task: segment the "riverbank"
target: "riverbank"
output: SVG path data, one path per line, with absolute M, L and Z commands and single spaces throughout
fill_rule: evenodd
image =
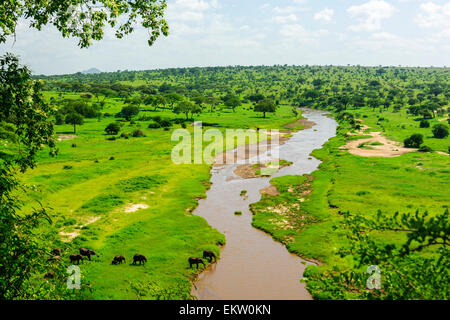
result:
M 40 153 L 37 167 L 24 175 L 23 180 L 30 188 L 26 202 L 25 210 L 33 205 L 34 200 L 40 201 L 44 206 L 52 208 L 50 212 L 53 223 L 41 225 L 43 247 L 63 249 L 62 261 L 65 265 L 69 263 L 68 255 L 78 253 L 79 248 L 88 248 L 96 251 L 100 258 L 81 264 L 83 290 L 79 293 L 79 299 L 190 299 L 191 284 L 189 280 L 196 276 L 198 270 L 189 268 L 188 257 L 202 255 L 203 250 L 219 251 L 219 247 L 225 242 L 224 235 L 208 225 L 204 219 L 191 214 L 210 187 L 210 165 L 175 165 L 171 159 L 171 152 L 176 143 L 171 141 L 172 130 L 183 127 L 176 123 L 170 130 L 148 128 L 149 117 L 177 118 L 171 111 L 159 110 L 155 112 L 141 112 L 142 120 L 136 119 L 133 123 L 123 122 L 122 133 L 129 134 L 128 138 L 106 135 L 103 129 L 115 118 L 85 119 L 84 125 L 79 127 L 76 136 L 67 134 L 74 128 L 64 124 L 56 126 L 56 133 L 64 138 L 57 142 L 59 153 L 56 158 L 49 157 L 46 150 Z M 243 128 L 281 128 L 297 119 L 290 106 L 282 105 L 275 114 L 265 119 L 256 116 L 253 111 L 240 109 L 235 112 L 221 111 L 199 115 L 197 119 L 209 123 L 216 123 L 220 131 L 239 125 Z M 120 111 L 124 104 L 123 100 L 106 98 L 105 113 L 114 114 Z M 131 266 L 133 254 L 144 254 L 149 260 L 144 266 Z M 127 260 L 127 264 L 111 265 L 112 257 L 123 254 Z M 130 133 L 138 129 L 144 133 L 144 137 L 134 138 Z M 75 98 L 76 94 L 62 94 L 62 98 Z M 58 97 L 57 93 L 48 93 L 47 98 Z
M 261 197 L 261 191 L 270 186 L 268 177 L 258 177 L 245 179 L 235 175 L 237 163 L 213 167 L 212 185 L 207 194 L 207 198 L 199 201 L 199 205 L 193 213 L 205 218 L 210 225 L 226 236 L 226 245 L 221 251 L 221 256 L 217 264 L 209 266 L 207 270 L 199 275 L 194 287 L 193 294 L 200 299 L 283 299 L 294 300 L 311 298 L 304 285 L 299 283 L 301 276 L 308 262 L 303 261 L 287 251 L 283 245 L 276 242 L 268 235 L 251 226 L 252 214 L 249 209 L 250 204 L 258 201 Z M 293 164 L 282 168 L 272 175 L 289 175 L 291 171 L 307 173 L 315 170 L 319 162 L 309 157 L 309 153 L 320 146 L 334 134 L 334 121 L 317 111 L 306 111 L 304 115 L 308 118 L 314 118 L 314 122 L 318 124 L 316 127 L 292 133 L 292 137 L 279 147 L 280 157 Z M 241 212 L 239 216 L 233 215 L 236 211 Z
M 431 216 L 441 213 L 449 204 L 449 192 L 447 186 L 449 182 L 449 156 L 433 153 L 412 152 L 394 157 L 368 157 L 353 155 L 342 147 L 359 136 L 347 134 L 352 130 L 349 124 L 342 120 L 335 136 L 320 149 L 314 151 L 312 155 L 322 161 L 318 170 L 307 176 L 284 177 L 272 179 L 271 184 L 277 188 L 278 196 L 266 195 L 258 202 L 252 205 L 254 226 L 269 233 L 278 241 L 286 245 L 289 251 L 306 258 L 319 262 L 320 266 L 309 266 L 305 273 L 308 289 L 315 299 L 334 299 L 337 295 L 319 281 L 321 272 L 335 268 L 343 269 L 352 268 L 353 261 L 341 258 L 338 254 L 339 249 L 348 243 L 343 231 L 339 226 L 343 213 L 347 212 L 364 217 L 374 217 L 379 210 L 391 216 L 398 212 L 428 211 Z M 400 243 L 403 239 L 402 234 L 384 232 L 379 234 L 379 241 L 390 243 Z M 374 120 L 370 112 L 364 113 L 363 125 L 372 124 Z M 353 296 L 349 293 L 339 293 L 339 298 Z M 411 120 L 405 119 L 405 126 L 415 123 Z M 433 142 L 434 146 L 441 141 Z

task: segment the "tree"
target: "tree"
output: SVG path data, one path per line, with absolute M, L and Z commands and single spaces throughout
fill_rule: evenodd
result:
M 123 107 L 119 115 L 125 118 L 127 121 L 131 121 L 132 118 L 138 114 L 139 114 L 139 109 L 137 106 L 131 105 L 132 106 L 127 106 Z
M 191 119 L 193 119 L 193 115 L 201 113 L 201 108 L 198 106 L 189 101 L 184 100 L 186 101 L 182 101 L 174 108 L 173 112 L 177 114 L 181 113 L 185 114 L 187 121 L 189 118 L 189 114 L 191 115 Z
M 214 96 L 207 96 L 205 99 L 205 104 L 209 105 L 210 107 L 210 112 L 212 113 L 214 109 L 214 107 L 219 105 L 220 103 L 220 99 Z
M 233 111 L 234 113 L 236 108 L 237 107 L 241 106 L 242 103 L 238 96 L 230 94 L 231 95 L 226 96 L 224 102 L 225 106 L 231 107 Z
M 45 208 L 29 209 L 25 212 L 21 211 L 22 207 L 21 200 L 17 192 L 21 185 L 17 177 L 19 173 L 35 166 L 35 155 L 45 145 L 50 146 L 51 155 L 58 153 L 53 139 L 54 130 L 50 117 L 53 112 L 52 108 L 43 101 L 40 92 L 40 83 L 32 80 L 30 70 L 26 67 L 21 67 L 17 58 L 9 54 L 0 59 L 0 139 L 16 147 L 11 149 L 11 153 L 0 153 L 0 299 L 8 299 L 27 298 L 35 295 L 36 290 L 31 283 L 33 275 L 44 270 L 46 259 L 34 231 L 40 224 L 50 220 Z
M 404 146 L 407 148 L 419 148 L 420 146 L 423 142 L 423 135 L 421 134 L 414 134 L 404 140 Z
M 118 123 L 114 122 L 112 123 L 110 123 L 105 129 L 108 135 L 115 135 L 119 133 L 120 131 L 120 125 Z
M 46 250 L 42 243 L 38 243 L 35 231 L 40 223 L 49 219 L 44 208 L 32 210 L 31 212 L 21 212 L 21 203 L 16 191 L 21 186 L 17 179 L 17 170 L 24 172 L 29 168 L 35 166 L 35 154 L 47 144 L 52 155 L 58 154 L 53 138 L 53 125 L 49 118 L 53 111 L 42 99 L 40 92 L 40 83 L 32 80 L 29 69 L 19 66 L 18 59 L 8 54 L 0 58 L 0 133 L 6 131 L 9 141 L 20 146 L 14 155 L 1 153 L 0 159 L 0 299 L 48 298 L 62 298 L 55 289 L 49 288 L 49 284 L 40 285 L 36 282 L 43 277 L 32 278 L 47 267 Z M 149 31 L 148 45 L 152 45 L 161 34 L 168 35 L 168 26 L 164 18 L 166 0 L 131 1 L 127 0 L 98 0 L 94 2 L 86 0 L 60 0 L 36 1 L 15 0 L 3 1 L 0 7 L 0 43 L 4 43 L 10 35 L 14 34 L 20 19 L 30 19 L 30 26 L 39 30 L 47 24 L 53 24 L 65 38 L 70 36 L 78 38 L 80 47 L 88 47 L 93 41 L 103 39 L 104 29 L 107 24 L 114 29 L 116 37 L 120 38 L 132 32 L 138 22 Z M 68 295 L 67 290 L 58 292 Z
M 264 99 L 255 106 L 254 109 L 255 112 L 261 112 L 263 113 L 263 117 L 266 118 L 266 112 L 273 113 L 276 111 L 276 106 L 272 99 Z
M 304 274 L 307 278 L 308 288 L 316 292 L 315 298 L 328 299 L 375 299 L 402 300 L 419 299 L 423 300 L 434 299 L 445 300 L 449 299 L 449 292 L 448 288 L 450 263 L 450 252 L 448 248 L 449 212 L 447 208 L 444 213 L 430 218 L 427 212 L 421 213 L 394 214 L 394 216 L 387 216 L 379 211 L 375 219 L 368 219 L 359 214 L 353 216 L 348 213 L 344 213 L 344 220 L 340 225 L 346 233 L 349 244 L 340 248 L 338 255 L 342 258 L 351 258 L 354 262 L 354 266 L 350 269 L 336 268 L 332 271 L 319 272 L 316 267 L 308 268 Z M 375 288 L 371 289 L 367 287 L 368 278 L 367 269 L 370 265 L 378 267 L 382 275 L 379 289 Z M 399 233 L 404 241 L 400 246 L 393 243 L 380 243 L 377 239 L 382 232 Z M 435 254 L 422 256 L 418 254 L 428 248 L 437 248 Z
M 433 126 L 432 131 L 434 137 L 440 139 L 446 138 L 449 134 L 449 129 L 447 125 L 442 123 L 441 124 L 437 124 Z
M 66 115 L 65 120 L 66 124 L 70 124 L 74 126 L 74 135 L 76 132 L 76 125 L 83 125 L 84 121 L 82 115 L 79 114 L 75 112 L 73 112 Z
M 164 11 L 166 7 L 166 1 L 162 0 L 133 1 L 123 0 L 97 0 L 94 6 L 89 0 L 76 0 L 68 1 L 62 0 L 34 1 L 16 0 L 2 3 L 0 10 L 0 42 L 5 42 L 7 37 L 15 33 L 15 29 L 20 18 L 31 19 L 30 26 L 40 30 L 44 25 L 53 24 L 65 38 L 71 36 L 79 39 L 78 45 L 83 48 L 90 46 L 94 40 L 102 40 L 104 33 L 104 29 L 107 24 L 114 29 L 116 38 L 122 38 L 133 31 L 139 21 L 143 28 L 150 30 L 148 44 L 152 45 L 161 34 L 168 35 L 168 25 L 164 17 Z

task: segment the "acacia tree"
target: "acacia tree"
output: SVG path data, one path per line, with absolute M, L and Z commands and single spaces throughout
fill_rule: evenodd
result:
M 173 112 L 177 114 L 182 113 L 184 113 L 186 117 L 186 121 L 187 120 L 189 119 L 189 115 L 191 115 L 191 119 L 193 119 L 193 115 L 201 113 L 201 108 L 195 104 L 189 101 L 181 101 L 173 110 Z
M 261 112 L 263 113 L 263 117 L 266 118 L 266 113 L 272 113 L 276 112 L 276 106 L 272 99 L 265 99 L 261 101 L 254 107 L 254 111 L 257 112 Z
M 0 299 L 61 298 L 61 291 L 55 291 L 55 287 L 49 287 L 47 282 L 42 283 L 41 271 L 48 270 L 47 250 L 36 234 L 36 229 L 39 224 L 50 219 L 44 207 L 23 212 L 17 190 L 27 191 L 19 182 L 17 174 L 35 166 L 35 155 L 45 145 L 49 146 L 51 155 L 57 154 L 53 137 L 53 124 L 50 119 L 53 109 L 43 101 L 40 92 L 40 83 L 32 80 L 30 70 L 26 67 L 21 67 L 18 59 L 10 54 L 0 57 L 0 141 L 10 147 L 0 153 Z M 25 18 L 30 22 L 30 26 L 39 30 L 45 25 L 52 24 L 60 31 L 63 37 L 78 37 L 80 47 L 88 47 L 93 41 L 102 39 L 106 24 L 114 29 L 116 37 L 120 38 L 132 32 L 138 23 L 149 31 L 148 45 L 152 45 L 161 34 L 168 35 L 168 26 L 164 16 L 166 0 L 98 0 L 94 2 L 87 0 L 38 0 L 32 1 L 20 0 L 2 1 L 0 8 L 0 43 L 4 43 L 15 32 L 19 19 Z

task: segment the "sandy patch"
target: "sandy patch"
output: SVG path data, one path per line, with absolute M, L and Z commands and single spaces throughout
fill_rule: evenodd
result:
M 99 220 L 102 217 L 89 217 L 84 223 L 78 226 L 78 230 L 74 230 L 73 232 L 59 232 L 59 234 L 64 238 L 60 240 L 64 242 L 69 242 L 75 238 L 80 235 L 80 229 L 93 223 Z
M 450 156 L 450 154 L 448 153 L 447 153 L 440 151 L 436 151 L 436 153 L 443 155 Z
M 304 126 L 304 130 L 312 128 L 316 123 L 309 121 L 305 119 L 300 119 L 286 125 L 284 126 L 287 128 L 293 128 L 293 127 L 301 125 Z
M 276 186 L 272 185 L 270 186 L 260 190 L 260 194 L 267 194 L 272 196 L 276 196 L 280 195 L 280 194 L 277 189 Z
M 142 209 L 146 209 L 150 207 L 149 206 L 145 204 L 130 204 L 126 206 L 124 210 L 126 213 L 130 213 L 135 212 Z
M 267 176 L 272 175 L 272 174 L 285 167 L 291 165 L 290 163 L 280 163 L 278 167 L 269 163 L 265 164 L 259 164 L 259 167 L 254 167 L 254 164 L 246 164 L 240 165 L 235 169 L 234 174 L 244 179 L 248 179 L 262 177 L 262 175 L 261 174 L 257 174 L 257 171 L 259 171 L 263 169 L 269 169 L 271 170 L 267 170 L 268 175 L 264 175 Z
M 376 132 L 364 133 L 363 131 L 370 128 L 362 124 L 361 130 L 355 133 L 348 133 L 348 135 L 370 135 L 372 138 L 367 138 L 356 140 L 346 142 L 348 143 L 344 146 L 340 147 L 341 150 L 348 150 L 352 154 L 359 156 L 368 157 L 396 157 L 408 153 L 417 151 L 417 149 L 409 148 L 405 148 L 398 142 L 390 140 L 383 136 L 382 136 L 381 132 Z M 361 145 L 364 145 L 365 147 L 361 149 Z M 380 145 L 371 145 L 375 143 Z
M 77 135 L 71 134 L 57 134 L 57 141 L 64 141 L 73 139 L 77 137 Z
M 216 155 L 213 166 L 221 166 L 227 164 L 233 164 L 260 156 L 264 157 L 273 147 L 285 144 L 291 137 L 292 130 L 282 131 L 273 130 L 264 131 L 267 136 L 268 141 L 260 141 L 260 143 L 248 144 L 239 146 L 236 148 Z M 305 130 L 315 126 L 314 122 L 304 119 L 300 119 L 284 126 L 288 129 L 292 128 L 298 125 L 303 125 Z M 249 131 L 256 132 L 252 129 L 249 129 Z

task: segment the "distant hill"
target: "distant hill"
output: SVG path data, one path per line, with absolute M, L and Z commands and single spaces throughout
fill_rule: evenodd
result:
M 87 70 L 80 72 L 83 74 L 95 74 L 103 72 L 96 68 L 91 68 Z

